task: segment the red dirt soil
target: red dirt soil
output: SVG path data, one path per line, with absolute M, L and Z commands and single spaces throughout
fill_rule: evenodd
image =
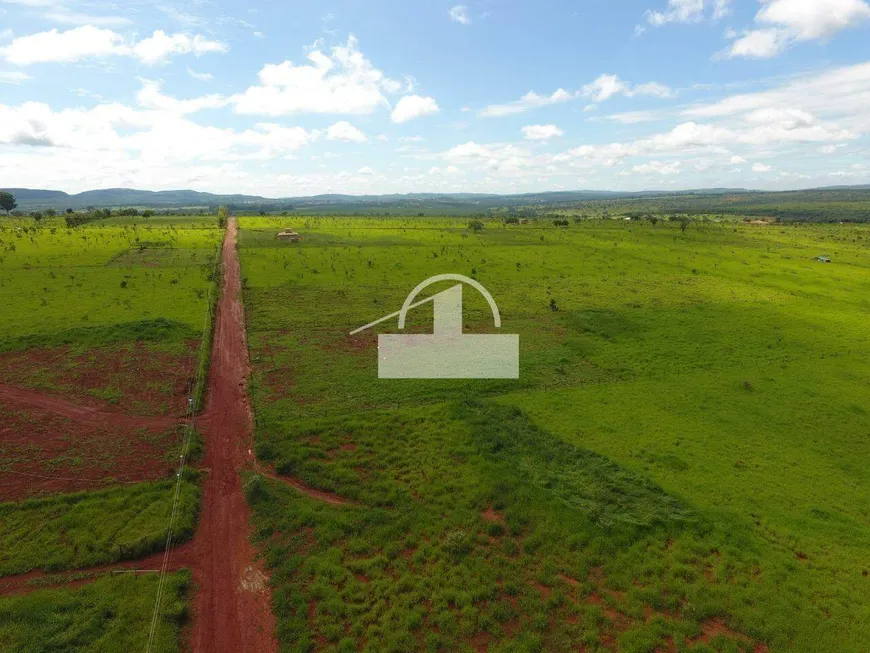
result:
M 208 406 L 205 418 L 205 467 L 209 470 L 204 481 L 202 506 L 195 541 L 194 580 L 198 588 L 194 600 L 194 619 L 190 647 L 196 652 L 268 652 L 278 650 L 267 579 L 249 538 L 249 509 L 243 492 L 239 471 L 256 467 L 252 451 L 252 422 L 245 389 L 248 365 L 239 265 L 236 249 L 237 222 L 231 218 L 222 251 L 224 272 L 222 293 L 218 305 L 208 390 Z
M 177 420 L 171 417 L 154 416 L 152 417 L 129 415 L 121 413 L 101 410 L 97 407 L 87 406 L 58 397 L 47 395 L 37 391 L 0 384 L 0 402 L 19 407 L 28 407 L 38 409 L 84 423 L 102 427 L 109 425 L 130 429 L 144 428 L 164 430 L 176 424 Z
M 54 493 L 66 493 L 100 488 L 121 483 L 131 483 L 165 478 L 174 472 L 175 460 L 165 454 L 180 447 L 180 433 L 175 430 L 174 419 L 158 428 L 130 428 L 129 420 L 114 418 L 84 422 L 40 409 L 15 407 L 0 400 L 0 461 L 2 468 L 0 475 L 0 502 L 19 500 Z
M 0 353 L 0 379 L 3 383 L 21 388 L 28 388 L 51 395 L 61 395 L 73 400 L 77 404 L 115 413 L 154 415 L 166 414 L 181 417 L 187 413 L 187 398 L 194 371 L 199 341 L 194 339 L 184 343 L 180 353 L 170 353 L 151 343 L 138 342 L 122 345 L 93 347 L 81 353 L 72 352 L 68 346 Z M 111 404 L 92 393 L 109 388 L 117 390 L 117 401 Z

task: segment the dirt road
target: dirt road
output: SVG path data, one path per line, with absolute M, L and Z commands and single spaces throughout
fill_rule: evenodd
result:
M 197 591 L 194 600 L 194 617 L 191 646 L 195 652 L 262 652 L 277 651 L 274 617 L 270 605 L 270 593 L 262 565 L 254 561 L 255 551 L 249 540 L 249 509 L 242 490 L 240 471 L 254 468 L 251 415 L 245 390 L 248 362 L 238 257 L 236 252 L 237 224 L 235 219 L 230 219 L 222 253 L 224 272 L 222 293 L 218 303 L 205 418 L 205 467 L 209 470 L 204 483 L 202 508 L 195 540 L 196 555 L 193 570 Z

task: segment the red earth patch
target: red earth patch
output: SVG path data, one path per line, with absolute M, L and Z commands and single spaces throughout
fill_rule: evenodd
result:
M 66 345 L 47 349 L 34 349 L 0 353 L 0 380 L 8 385 L 39 390 L 45 394 L 69 398 L 82 405 L 134 415 L 163 415 L 184 416 L 187 410 L 187 398 L 194 375 L 199 341 L 194 339 L 183 344 L 183 354 L 165 352 L 148 343 L 138 342 L 121 345 L 96 347 L 80 352 Z
M 126 420 L 87 421 L 60 415 L 38 408 L 16 406 L 0 401 L 0 502 L 18 500 L 54 493 L 63 493 L 94 489 L 116 484 L 138 482 L 165 478 L 173 472 L 176 463 L 173 452 L 180 449 L 180 432 L 172 420 L 159 427 L 149 423 L 137 425 Z

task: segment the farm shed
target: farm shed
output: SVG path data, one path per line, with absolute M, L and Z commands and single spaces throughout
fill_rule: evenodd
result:
M 298 242 L 302 240 L 302 236 L 294 231 L 288 230 L 284 230 L 276 235 L 276 239 L 280 240 L 292 242 Z
M 815 257 L 814 261 L 825 263 L 831 263 L 831 260 L 829 256 L 823 255 L 822 255 Z

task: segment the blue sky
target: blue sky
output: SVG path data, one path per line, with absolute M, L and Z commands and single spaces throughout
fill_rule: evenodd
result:
M 302 2 L 35 0 L 0 0 L 0 186 L 78 190 L 122 186 L 157 190 L 177 188 L 283 196 L 324 193 L 463 192 L 527 192 L 567 189 L 635 190 L 708 187 L 791 188 L 870 183 L 870 4 L 865 0 L 482 0 L 361 0 Z

